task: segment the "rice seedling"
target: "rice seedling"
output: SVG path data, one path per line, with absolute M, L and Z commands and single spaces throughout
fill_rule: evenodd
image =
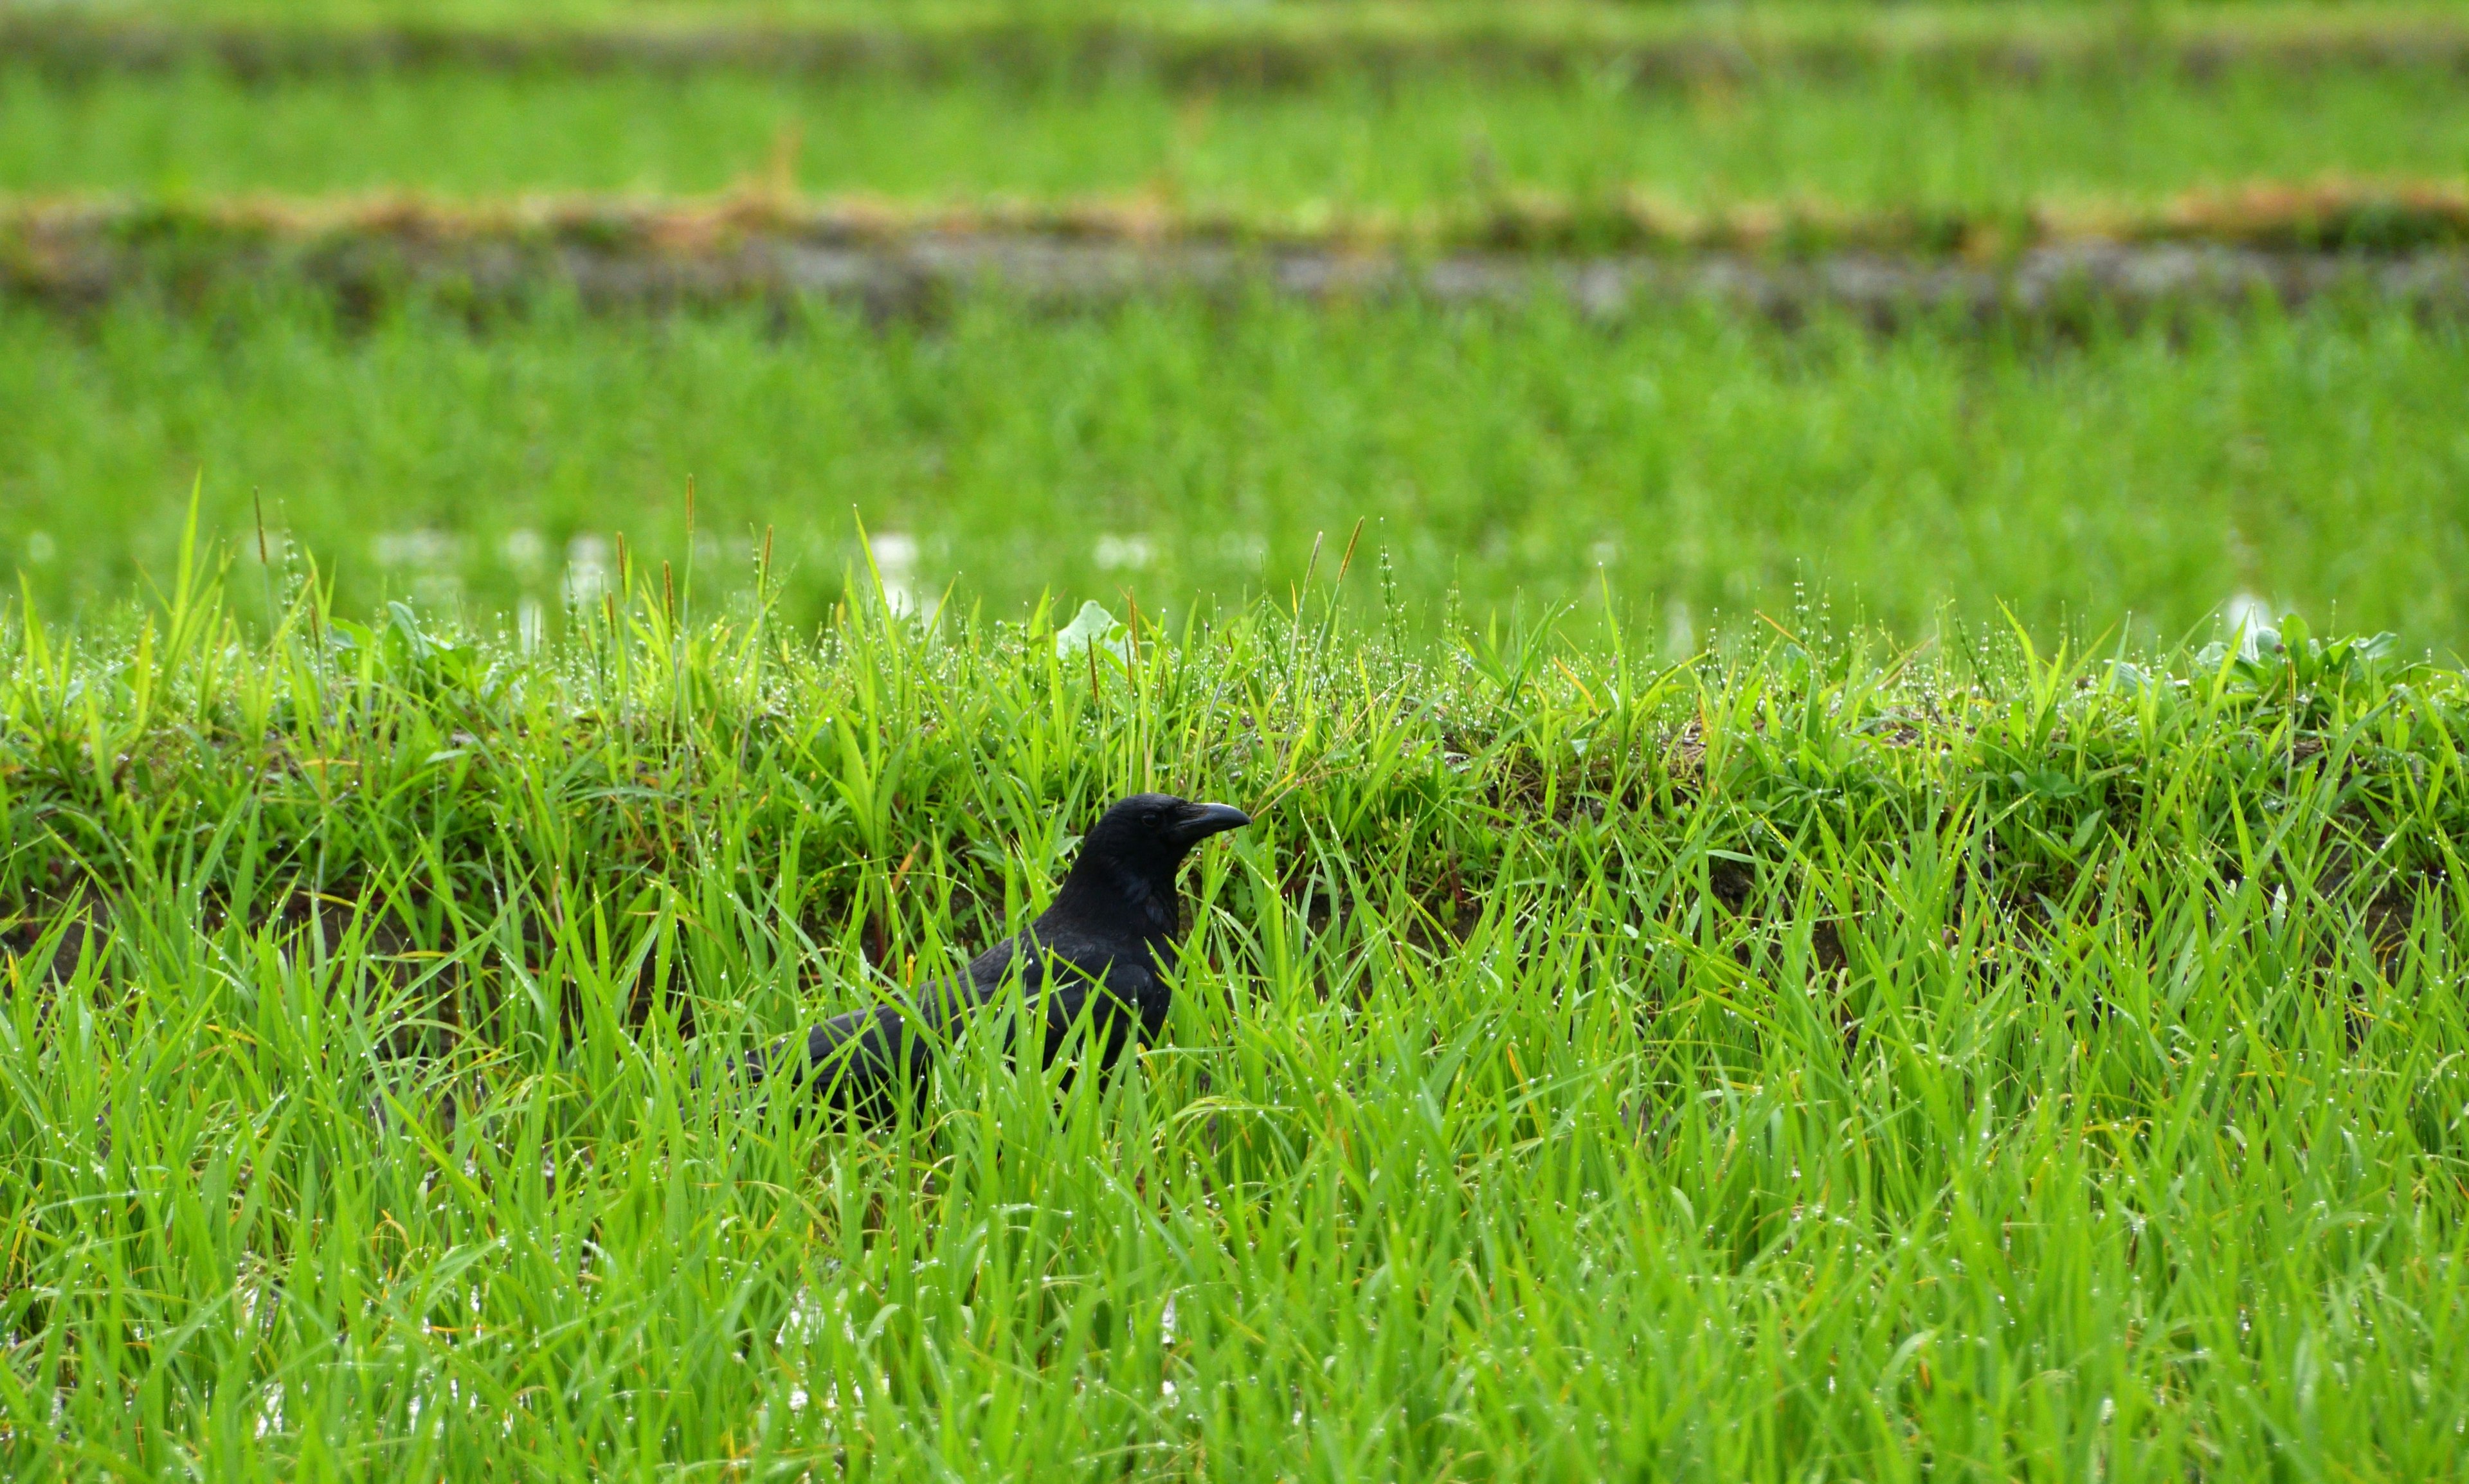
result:
M 523 652 L 399 609 L 355 623 L 312 578 L 246 630 L 207 560 L 186 557 L 149 612 L 65 625 L 19 608 L 0 651 L 0 897 L 11 914 L 1 1020 L 0 1450 L 12 1476 L 1073 1476 L 2434 1478 L 2459 1471 L 2469 1356 L 2460 679 L 2370 641 L 2249 627 L 2207 652 L 2036 650 L 2020 631 L 1959 627 L 1916 651 L 1796 614 L 1678 655 L 1499 619 L 1380 641 L 1342 626 L 1327 596 L 1375 564 L 1325 560 L 1297 604 L 924 623 L 863 585 L 819 631 L 780 622 L 763 588 L 719 614 L 684 570 L 635 565 L 564 639 Z M 1193 869 L 1173 1026 L 1122 1076 L 1053 1084 L 962 1038 L 923 1118 L 878 1137 L 732 1093 L 727 1055 L 880 994 L 1033 910 L 1098 804 L 1153 784 L 1242 801 L 1258 822 Z
M 22 193 L 421 193 L 465 198 L 548 192 L 706 193 L 743 187 L 944 204 L 1117 197 L 1179 210 L 1309 221 L 1333 214 L 1414 214 L 1535 195 L 1589 202 L 1637 195 L 1684 208 L 1817 201 L 1855 210 L 2020 211 L 2042 203 L 2146 208 L 2187 192 L 2256 180 L 2458 178 L 2469 130 L 2448 58 L 2414 66 L 2063 72 L 2030 84 L 1990 72 L 1891 66 L 1631 87 L 1610 67 L 1561 78 L 1485 78 L 1450 68 L 1328 78 L 1305 89 L 1191 88 L 1140 76 L 1087 81 L 921 81 L 874 73 L 815 81 L 707 69 L 680 73 L 423 70 L 250 78 L 204 68 L 61 80 L 35 66 L 0 67 L 0 189 Z
M 2457 388 L 2469 378 L 2458 326 L 2353 306 L 2054 336 L 1925 326 L 1890 338 L 1832 323 L 1785 334 L 1716 313 L 1664 312 L 1602 325 L 1549 303 L 1519 313 L 1374 304 L 1139 302 L 1109 313 L 1050 316 L 990 295 L 936 322 L 871 326 L 848 312 L 591 317 L 548 303 L 477 326 L 434 303 L 355 324 L 325 306 L 242 299 L 188 313 L 126 303 L 87 320 L 0 310 L 0 559 L 54 616 L 107 608 L 146 583 L 170 584 L 191 486 L 202 476 L 205 529 L 254 564 L 261 513 L 276 570 L 313 555 L 346 613 L 398 599 L 542 638 L 609 590 L 620 542 L 648 562 L 694 563 L 707 598 L 744 591 L 768 530 L 783 614 L 810 626 L 839 601 L 862 520 L 896 598 L 924 610 L 945 592 L 1016 621 L 1044 589 L 1152 613 L 1290 593 L 1314 549 L 1366 521 L 1413 627 L 1430 627 L 1454 591 L 1475 615 L 1525 602 L 1577 604 L 1684 649 L 1717 623 L 1790 609 L 1800 585 L 1845 615 L 1919 640 L 1947 608 L 1975 623 L 2014 613 L 2042 639 L 2126 627 L 2138 644 L 2172 644 L 2238 595 L 2398 634 L 2412 651 L 2460 652 L 2469 539 Z M 1355 583 L 1350 624 L 1379 629 L 1376 583 Z M 233 595 L 267 622 L 256 579 Z M 682 493 L 693 480 L 701 510 L 690 538 Z

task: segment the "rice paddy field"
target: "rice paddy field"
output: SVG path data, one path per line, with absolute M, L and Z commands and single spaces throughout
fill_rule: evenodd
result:
M 177 243 L 169 271 L 72 295 L 27 290 L 35 239 L 0 242 L 0 1472 L 11 1478 L 2436 1479 L 2469 1477 L 2469 327 L 2440 300 L 2334 294 L 1875 318 L 1648 302 L 1160 290 L 1065 304 L 985 283 L 899 311 L 833 297 L 611 306 L 551 272 L 495 294 L 298 273 L 237 230 Z M 2452 230 L 2223 235 L 2188 200 L 2391 199 L 2441 226 L 2469 184 L 2469 106 L 2455 13 L 2395 7 L 1350 6 L 391 5 L 224 0 L 190 8 L 0 7 L 0 208 L 107 200 L 141 246 L 235 203 L 787 200 L 1074 220 L 1405 220 L 1526 201 L 2174 222 L 2165 249 L 2453 269 Z M 1042 909 L 1106 802 L 1145 788 L 1237 803 L 1256 823 L 1195 853 L 1165 1033 L 1105 1078 L 1014 1063 L 988 1029 L 950 1040 L 916 1116 L 852 1127 L 748 1084 L 734 1058 L 958 962 Z M 1811 268 L 1995 267 L 1980 238 L 1916 233 Z M 1573 248 L 1538 239 L 1492 248 L 1543 273 Z
M 2084 344 L 1951 331 L 1880 337 L 1849 325 L 1785 333 L 1696 312 L 1604 328 L 1566 313 L 1462 312 L 1409 305 L 1337 310 L 1263 300 L 1230 310 L 1184 300 L 1061 318 L 980 300 L 940 327 L 877 329 L 827 307 L 785 327 L 759 313 L 657 320 L 556 313 L 474 332 L 444 313 L 410 311 L 355 329 L 304 307 L 197 317 L 129 305 L 84 324 L 31 313 L 0 316 L 0 396 L 29 413 L 0 426 L 0 526 L 38 604 L 73 613 L 170 572 L 193 487 L 213 528 L 254 565 L 259 514 L 294 562 L 313 559 L 351 611 L 413 597 L 486 622 L 530 605 L 550 627 L 604 588 L 621 537 L 651 560 L 693 561 L 705 592 L 747 589 L 769 533 L 783 613 L 818 622 L 865 563 L 861 525 L 920 608 L 942 597 L 1016 618 L 1044 591 L 1165 610 L 1289 591 L 1322 543 L 1323 576 L 1360 520 L 1416 629 L 1436 629 L 1450 602 L 1606 609 L 1679 657 L 1719 620 L 1789 609 L 1796 590 L 1916 638 L 1948 608 L 1979 621 L 2011 610 L 2042 634 L 2127 632 L 2147 644 L 2204 636 L 2217 607 L 2241 592 L 2453 655 L 2469 638 L 2469 350 L 2457 328 L 2373 310 L 2214 318 L 2187 332 L 2106 330 Z M 1377 617 L 1383 593 L 1362 584 L 1349 611 Z
M 2071 76 L 2033 82 L 1904 64 L 1847 77 L 1753 76 L 1647 89 L 1613 79 L 1487 79 L 1461 68 L 1401 78 L 1341 77 L 1310 89 L 1188 89 L 1158 80 L 1025 79 L 941 82 L 862 77 L 814 81 L 730 73 L 535 75 L 458 68 L 250 81 L 211 69 L 60 81 L 31 66 L 0 66 L 0 189 L 20 192 L 417 192 L 463 198 L 533 192 L 709 193 L 750 182 L 925 201 L 1137 196 L 1186 208 L 1265 215 L 1431 209 L 1471 197 L 1524 192 L 1582 198 L 1639 190 L 1686 207 L 1794 198 L 1859 207 L 2014 208 L 2048 199 L 2146 202 L 2252 178 L 2457 178 L 2469 159 L 2469 122 L 2456 104 L 2458 72 L 2446 62 L 2291 79 L 2252 63 L 2206 77 Z

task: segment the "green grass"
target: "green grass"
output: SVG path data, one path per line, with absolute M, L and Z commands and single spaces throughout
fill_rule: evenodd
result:
M 170 572 L 192 483 L 200 480 L 209 533 L 254 564 L 256 511 L 360 614 L 389 595 L 502 614 L 530 600 L 558 627 L 568 554 L 607 566 L 621 535 L 647 563 L 686 563 L 685 485 L 697 486 L 698 584 L 715 596 L 749 582 L 754 543 L 773 530 L 784 613 L 818 619 L 860 556 L 854 521 L 915 543 L 910 588 L 1016 617 L 1042 592 L 1169 609 L 1287 593 L 1323 537 L 1322 577 L 1359 519 L 1410 609 L 1435 614 L 1452 590 L 1478 614 L 1517 601 L 1612 607 L 1649 639 L 1793 606 L 1796 584 L 1910 638 L 1929 633 L 1944 606 L 1981 621 L 2010 610 L 2042 637 L 2134 622 L 2138 641 L 2177 638 L 2239 591 L 2454 654 L 2469 646 L 2469 453 L 2457 417 L 2469 353 L 2459 329 L 2367 311 L 2250 316 L 2067 341 L 1956 331 L 1764 330 L 1707 312 L 1593 326 L 1558 311 L 1451 313 L 1426 307 L 1138 304 L 1105 313 L 1048 316 L 981 300 L 938 324 L 868 327 L 845 315 L 589 317 L 543 308 L 474 330 L 437 312 L 407 312 L 355 329 L 277 305 L 177 315 L 127 304 L 88 320 L 0 313 L 0 557 L 54 614 L 109 604 Z M 1358 619 L 1379 621 L 1378 589 L 1359 569 L 1350 591 Z
M 1886 72 L 1653 89 L 1421 73 L 1385 84 L 1341 80 L 1305 91 L 1193 93 L 1140 81 L 1048 87 L 923 83 L 875 77 L 810 83 L 713 71 L 679 78 L 435 72 L 244 82 L 208 70 L 57 81 L 30 69 L 0 69 L 0 189 L 25 193 L 117 190 L 181 193 L 419 191 L 464 197 L 542 191 L 711 192 L 753 181 L 932 202 L 1147 194 L 1184 206 L 1251 212 L 1432 208 L 1522 191 L 1590 199 L 1633 191 L 1692 207 L 1796 198 L 1854 207 L 2013 208 L 2048 200 L 2152 203 L 2199 187 L 2329 176 L 2458 179 L 2469 173 L 2469 118 L 2449 67 L 2292 74 L 2244 66 L 2203 80 L 2133 72 L 2019 84 Z
M 2460 327 L 2357 304 L 2116 326 L 1773 330 L 1719 314 L 1161 300 L 1062 315 L 986 298 L 879 326 L 830 310 L 594 316 L 547 299 L 478 316 L 423 300 L 367 313 L 201 290 L 203 301 L 0 317 L 0 1476 L 63 1478 L 2433 1479 L 2469 1476 L 2468 679 L 2406 656 L 2469 651 L 2469 342 Z M 242 86 L 210 72 L 83 78 L 0 65 L 0 190 L 180 192 L 716 190 L 788 163 L 797 186 L 933 200 L 1135 193 L 1243 211 L 1465 203 L 1506 189 L 1975 208 L 2332 173 L 2458 178 L 2469 157 L 2456 79 L 2433 70 L 2084 70 L 2007 88 L 1889 67 L 1662 92 L 1451 73 L 1204 96 L 1123 77 L 1091 89 L 438 70 Z M 1234 800 L 1258 822 L 1199 854 L 1169 1032 L 1118 1077 L 1055 1086 L 964 1037 L 917 1123 L 859 1134 L 732 1092 L 726 1057 L 905 985 L 1036 911 L 1098 807 L 1144 786 Z M 1134 2 L 1106 14 L 1210 45 L 1257 34 L 1624 40 L 1754 31 L 1826 44 L 2275 29 L 2425 12 L 2142 9 L 1184 8 Z M 204 0 L 115 14 L 355 25 L 833 21 L 1079 26 L 1048 7 Z M 2245 651 L 2175 647 L 2240 592 L 2396 640 L 2321 642 L 2293 618 Z M 1091 597 L 1140 622 L 1071 650 L 1055 627 Z M 867 575 L 861 515 L 901 605 Z
M 1292 0 L 1254 6 L 1226 6 L 1184 0 L 111 0 L 97 5 L 47 0 L 0 0 L 0 15 L 108 26 L 120 22 L 348 33 L 395 27 L 510 35 L 554 29 L 666 33 L 750 28 L 863 30 L 939 38 L 1034 30 L 1059 35 L 1098 31 L 1151 37 L 1246 40 L 1267 37 L 1326 44 L 1361 36 L 1423 42 L 1507 36 L 1606 47 L 1707 37 L 1756 44 L 1898 48 L 1980 41 L 2071 46 L 2222 36 L 2275 39 L 2449 30 L 2459 20 L 2457 8 L 2437 0 L 2171 0 L 2124 6 L 2112 0 L 1782 0 L 1746 7 L 1636 4 L 1603 0 Z
M 96 9 L 106 18 L 360 25 L 427 22 L 515 29 L 541 21 L 683 26 L 704 23 L 872 23 L 929 28 L 1027 19 L 1051 24 L 1129 18 L 1205 31 L 1244 32 L 1310 31 L 1336 26 L 1415 30 L 1477 25 L 1650 35 L 1811 29 L 1829 35 L 1850 30 L 1893 34 L 1914 31 L 2001 34 L 2044 29 L 2072 33 L 2116 19 L 2117 6 L 2097 0 L 1964 0 L 1881 5 L 1870 0 L 1787 0 L 1742 12 L 1676 6 L 1642 6 L 1604 0 L 1329 0 L 1229 9 L 1174 0 L 118 0 Z M 2239 0 L 2232 4 L 2198 1 L 2145 6 L 2129 17 L 2161 30 L 2203 29 L 2226 17 L 2240 27 L 2308 26 L 2378 19 L 2441 21 L 2452 11 L 2434 0 Z M 7 0 L 0 11 L 41 17 L 80 12 L 54 0 Z
M 918 632 L 861 603 L 819 638 L 762 618 L 672 624 L 658 593 L 530 656 L 292 603 L 270 639 L 245 640 L 213 592 L 178 581 L 150 621 L 10 627 L 0 661 L 0 896 L 15 914 L 0 1003 L 0 1453 L 12 1476 L 428 1477 L 2049 1478 L 2457 1477 L 2469 1407 L 2469 1104 L 2461 678 L 2288 633 L 2255 659 L 2036 657 L 1974 630 L 1904 656 L 1785 614 L 1803 641 L 1743 641 L 1683 666 L 1501 628 L 1397 650 L 1261 608 L 1063 658 L 1049 621 Z M 855 1137 L 687 1079 L 728 1051 L 874 996 L 1034 910 L 1096 806 L 1152 783 L 1256 806 L 1260 822 L 1198 861 L 1171 1031 L 1135 1068 L 1063 1097 L 964 1042 L 921 1125 Z

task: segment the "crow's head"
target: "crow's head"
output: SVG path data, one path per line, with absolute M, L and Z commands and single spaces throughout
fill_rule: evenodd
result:
M 1104 938 L 1149 939 L 1175 931 L 1178 918 L 1174 883 L 1179 867 L 1193 846 L 1208 836 L 1251 823 L 1246 813 L 1226 804 L 1194 802 L 1165 795 L 1143 793 L 1113 804 L 1084 837 L 1078 855 L 1039 927 L 1050 931 L 1061 926 Z
M 1099 940 L 1150 940 L 1176 931 L 1179 917 L 1175 881 L 1180 865 L 1196 844 L 1209 836 L 1251 823 L 1248 814 L 1226 804 L 1194 802 L 1166 795 L 1142 794 L 1113 804 L 1089 831 L 1055 898 L 1035 927 L 1048 938 L 1069 931 Z
M 1195 844 L 1212 835 L 1251 823 L 1250 817 L 1239 809 L 1221 803 L 1195 802 L 1162 794 L 1140 794 L 1121 800 L 1110 807 L 1085 837 L 1080 850 L 1084 859 L 1095 857 L 1144 876 L 1163 872 L 1168 880 Z

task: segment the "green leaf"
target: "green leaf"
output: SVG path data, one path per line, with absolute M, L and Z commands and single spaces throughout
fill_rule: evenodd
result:
M 1096 644 L 1119 658 L 1125 656 L 1127 632 L 1103 606 L 1094 600 L 1086 601 L 1071 623 L 1057 634 L 1055 643 L 1057 657 L 1070 658 Z

